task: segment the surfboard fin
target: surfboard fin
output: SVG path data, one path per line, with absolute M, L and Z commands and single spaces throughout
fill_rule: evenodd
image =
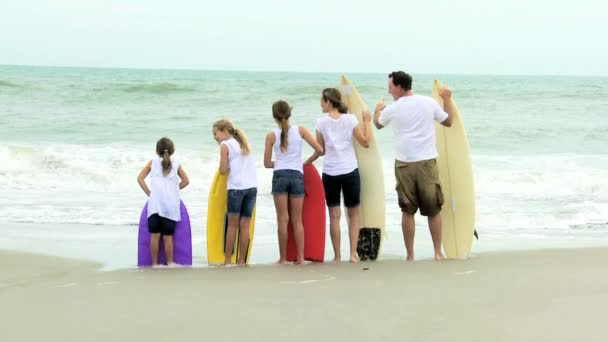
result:
M 479 240 L 479 238 L 477 230 L 475 228 L 474 233 L 474 235 L 477 240 Z

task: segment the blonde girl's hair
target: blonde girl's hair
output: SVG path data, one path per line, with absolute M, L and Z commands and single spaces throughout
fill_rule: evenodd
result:
M 235 127 L 235 126 L 230 120 L 222 119 L 217 121 L 213 124 L 213 128 L 215 128 L 221 131 L 230 133 L 235 139 L 240 144 L 241 152 L 244 156 L 250 153 L 250 148 L 247 137 L 244 132 L 240 129 Z

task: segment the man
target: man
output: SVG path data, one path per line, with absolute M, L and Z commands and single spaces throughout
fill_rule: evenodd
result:
M 431 97 L 418 95 L 412 93 L 412 77 L 403 71 L 398 71 L 390 74 L 388 83 L 389 91 L 395 102 L 387 106 L 382 102 L 377 104 L 374 114 L 374 123 L 378 130 L 389 124 L 393 126 L 396 141 L 395 172 L 399 205 L 402 211 L 402 228 L 408 261 L 414 261 L 414 243 L 415 226 L 414 215 L 419 208 L 422 215 L 428 217 L 428 223 L 434 245 L 434 258 L 438 261 L 444 259 L 441 250 L 441 238 L 442 230 L 440 213 L 444 200 L 439 181 L 438 170 L 436 164 L 437 153 L 434 119 L 447 127 L 451 126 L 454 112 L 451 102 L 451 90 L 447 88 L 440 89 L 440 95 L 444 101 L 443 110 Z

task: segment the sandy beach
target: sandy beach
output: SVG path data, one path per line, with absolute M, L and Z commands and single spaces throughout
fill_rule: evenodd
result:
M 605 341 L 605 309 L 608 305 L 608 273 L 604 262 L 608 259 L 608 248 L 589 248 L 496 253 L 483 253 L 469 260 L 444 262 L 420 261 L 413 263 L 395 260 L 355 264 L 311 264 L 300 267 L 274 265 L 222 268 L 127 269 L 107 272 L 100 271 L 101 265 L 75 260 L 5 251 L 0 252 L 0 317 L 3 341 L 206 341 L 229 341 L 246 339 L 256 341 L 308 341 L 312 340 L 357 341 Z

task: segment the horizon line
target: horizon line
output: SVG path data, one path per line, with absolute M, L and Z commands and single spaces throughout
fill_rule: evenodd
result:
M 102 66 L 80 65 L 58 65 L 36 64 L 6 64 L 0 63 L 0 67 L 20 67 L 43 68 L 89 69 L 112 70 L 127 70 L 150 71 L 188 71 L 211 72 L 235 72 L 258 73 L 284 73 L 307 74 L 382 74 L 388 74 L 389 71 L 380 72 L 378 71 L 323 71 L 281 70 L 255 69 L 235 69 L 213 68 L 171 67 L 143 67 L 121 66 Z M 418 72 L 406 71 L 411 74 L 428 75 L 433 75 L 478 76 L 521 76 L 528 77 L 532 76 L 541 77 L 586 77 L 607 78 L 608 74 L 554 74 L 540 73 L 536 74 L 532 73 L 485 73 L 451 72 L 430 72 L 426 71 Z

